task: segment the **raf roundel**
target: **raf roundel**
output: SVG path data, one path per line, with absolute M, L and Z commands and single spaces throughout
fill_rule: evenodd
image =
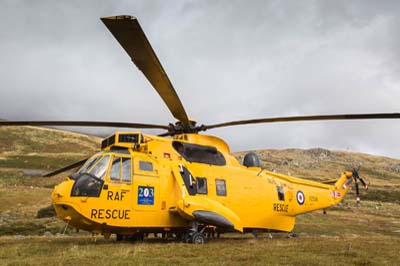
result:
M 302 191 L 297 191 L 296 195 L 297 201 L 299 205 L 303 205 L 305 200 L 305 199 L 304 195 Z

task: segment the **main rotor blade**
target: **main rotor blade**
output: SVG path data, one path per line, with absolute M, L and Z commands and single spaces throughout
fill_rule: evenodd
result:
M 175 118 L 185 124 L 189 125 L 189 119 L 179 98 L 168 77 L 156 55 L 136 18 L 132 16 L 113 16 L 100 18 L 106 26 L 131 58 L 135 64 L 143 73 L 161 97 Z
M 72 126 L 95 127 L 108 127 L 131 128 L 153 128 L 164 129 L 168 130 L 170 128 L 167 126 L 151 124 L 132 123 L 118 122 L 114 122 L 92 121 L 0 121 L 0 126 Z
M 272 118 L 266 118 L 245 120 L 241 120 L 222 123 L 211 125 L 205 125 L 204 128 L 205 130 L 210 129 L 231 126 L 251 124 L 266 123 L 286 122 L 305 121 L 312 121 L 335 120 L 352 120 L 375 119 L 400 119 L 400 113 L 377 113 L 373 114 L 343 114 L 327 115 L 305 116 L 278 117 Z
M 53 176 L 60 173 L 76 168 L 82 166 L 90 157 L 79 161 L 66 166 L 53 171 L 48 173 L 42 176 L 44 177 L 48 177 Z

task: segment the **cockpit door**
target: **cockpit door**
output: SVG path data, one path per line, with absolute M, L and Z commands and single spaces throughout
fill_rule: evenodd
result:
M 87 172 L 80 173 L 81 177 L 76 182 L 77 188 L 71 192 L 81 196 L 79 193 L 93 193 L 88 197 L 81 197 L 81 210 L 91 219 L 99 223 L 114 226 L 129 226 L 132 222 L 133 218 L 132 189 L 132 157 L 128 154 L 109 153 L 111 154 L 102 155 L 100 159 L 94 159 L 95 163 L 88 162 Z M 94 188 L 98 188 L 100 193 L 94 194 Z M 92 179 L 98 182 L 96 184 Z M 82 182 L 82 186 L 77 186 L 81 184 Z
M 132 209 L 133 205 L 132 204 L 132 164 L 133 158 L 128 155 L 114 154 L 112 158 L 108 176 L 108 182 L 103 187 L 103 192 L 105 196 L 107 204 L 113 207 L 111 209 L 126 210 Z

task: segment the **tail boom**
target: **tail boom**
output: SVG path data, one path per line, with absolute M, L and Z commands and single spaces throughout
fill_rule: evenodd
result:
M 302 179 L 295 178 L 290 181 L 293 185 L 293 196 L 294 200 L 292 201 L 293 207 L 291 208 L 292 212 L 290 212 L 286 215 L 292 215 L 294 216 L 305 213 L 320 209 L 328 208 L 337 204 L 341 202 L 349 189 L 353 180 L 353 172 L 346 172 L 341 174 L 340 178 L 332 185 L 324 184 L 307 180 L 302 181 Z M 285 177 L 288 179 L 290 177 Z
M 327 186 L 326 188 L 308 187 L 304 187 L 304 196 L 306 201 L 308 198 L 308 202 L 304 201 L 304 203 L 295 207 L 295 214 L 296 215 L 316 210 L 328 208 L 332 206 L 336 205 L 341 202 L 349 189 L 351 184 L 353 180 L 353 174 L 350 172 L 344 172 L 340 177 L 335 183 L 334 185 Z

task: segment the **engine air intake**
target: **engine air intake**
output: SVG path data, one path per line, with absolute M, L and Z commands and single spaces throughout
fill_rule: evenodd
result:
M 110 149 L 113 147 L 130 148 L 134 148 L 138 146 L 140 144 L 144 142 L 144 140 L 143 135 L 139 132 L 129 132 L 131 133 L 123 132 L 116 132 L 115 134 L 103 140 L 101 144 L 101 149 L 106 150 Z

